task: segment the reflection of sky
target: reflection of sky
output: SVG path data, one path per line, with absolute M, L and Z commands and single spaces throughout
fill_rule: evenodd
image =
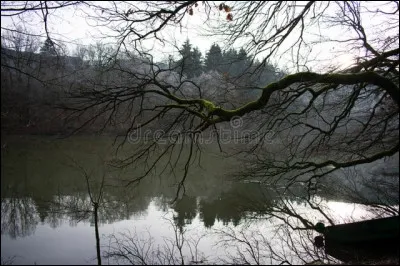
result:
M 81 222 L 71 228 L 68 221 L 64 220 L 57 229 L 52 229 L 49 224 L 39 224 L 34 234 L 23 238 L 12 239 L 6 234 L 1 236 L 1 249 L 2 257 L 16 256 L 15 263 L 31 264 L 35 263 L 40 264 L 94 264 L 97 260 L 90 260 L 96 256 L 95 243 L 94 227 L 90 226 L 90 222 Z M 132 216 L 131 219 L 115 222 L 111 224 L 103 224 L 99 228 L 102 245 L 107 245 L 107 239 L 104 237 L 114 233 L 128 232 L 125 230 L 135 230 L 140 234 L 148 230 L 155 239 L 157 244 L 163 244 L 163 237 L 173 237 L 173 232 L 168 222 L 162 218 L 171 218 L 171 215 L 166 215 L 166 213 L 157 210 L 156 206 L 152 202 L 149 206 L 146 216 Z M 187 229 L 192 230 L 196 229 L 199 234 L 199 228 L 205 230 L 201 222 L 197 217 Z M 200 244 L 200 249 L 211 255 L 213 251 L 210 242 L 206 241 Z
M 36 231 L 33 235 L 23 238 L 11 239 L 6 235 L 1 235 L 1 252 L 3 257 L 12 256 L 16 256 L 15 264 L 51 264 L 55 263 L 60 264 L 94 264 L 89 262 L 85 263 L 86 260 L 95 254 L 95 245 L 94 230 L 87 230 L 91 228 L 88 223 L 84 224 L 80 223 L 75 227 L 70 227 L 66 221 L 61 226 L 56 229 L 52 229 L 49 224 L 41 224 L 37 226 Z M 89 251 L 91 246 L 93 246 L 93 251 Z
M 2 234 L 1 239 L 1 252 L 3 257 L 13 256 L 17 256 L 15 263 L 38 264 L 92 264 L 96 263 L 95 256 L 95 241 L 94 228 L 88 221 L 84 222 L 80 222 L 74 226 L 70 226 L 69 220 L 63 219 L 57 228 L 53 229 L 48 223 L 39 223 L 36 228 L 36 231 L 31 235 L 21 238 L 12 239 L 6 234 Z M 132 215 L 129 220 L 124 220 L 108 224 L 102 224 L 99 229 L 102 245 L 108 245 L 107 237 L 111 234 L 126 233 L 129 229 L 132 233 L 136 228 L 136 232 L 143 237 L 147 237 L 146 229 L 155 240 L 155 246 L 164 244 L 164 237 L 173 238 L 174 234 L 171 226 L 166 218 L 172 219 L 173 211 L 167 213 L 162 211 L 156 206 L 153 200 L 148 207 L 147 212 L 141 215 Z M 348 218 L 351 214 L 356 221 L 368 213 L 355 204 L 351 204 L 331 201 L 326 204 L 337 214 L 338 220 Z M 211 261 L 212 259 L 224 257 L 229 250 L 225 248 L 213 246 L 219 238 L 214 234 L 209 234 L 200 241 L 199 249 L 207 255 Z M 187 232 L 186 236 L 195 238 L 204 233 L 210 233 L 217 229 L 226 229 L 222 222 L 217 220 L 212 228 L 206 228 L 198 213 L 191 223 L 185 226 Z M 249 231 L 254 230 L 258 232 L 264 232 L 266 236 L 272 235 L 270 232 L 272 224 L 263 219 L 251 224 L 246 224 L 242 219 L 241 225 L 234 227 L 230 222 L 229 227 L 233 228 L 237 233 L 242 227 Z M 320 220 L 322 216 L 310 212 L 301 204 L 293 203 L 293 207 L 300 212 L 308 213 L 311 220 Z M 189 254 L 189 250 L 185 250 L 186 254 Z M 103 251 L 108 250 L 103 246 Z

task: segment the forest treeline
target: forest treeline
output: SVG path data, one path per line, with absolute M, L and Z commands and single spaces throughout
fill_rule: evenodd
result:
M 218 44 L 213 44 L 204 56 L 187 39 L 179 49 L 179 56 L 169 56 L 169 59 L 161 62 L 154 62 L 151 56 L 140 56 L 133 53 L 117 53 L 113 47 L 99 42 L 88 46 L 78 45 L 74 51 L 67 53 L 65 45 L 55 43 L 49 39 L 42 43 L 30 35 L 2 35 L 1 50 L 1 120 L 2 132 L 8 134 L 68 134 L 72 132 L 96 133 L 100 131 L 104 133 L 123 133 L 130 127 L 129 118 L 133 111 L 121 110 L 121 121 L 107 121 L 107 112 L 102 112 L 95 108 L 83 114 L 75 115 L 72 105 L 80 101 L 75 96 L 98 88 L 107 89 L 139 83 L 146 79 L 151 80 L 156 76 L 161 82 L 168 83 L 181 82 L 183 78 L 192 81 L 184 84 L 188 88 L 180 88 L 186 92 L 193 90 L 192 98 L 203 98 L 211 100 L 231 108 L 240 103 L 253 99 L 259 95 L 258 88 L 278 79 L 284 75 L 271 65 L 252 60 L 243 48 L 223 51 Z M 152 99 L 148 98 L 149 102 L 164 101 L 156 96 Z M 144 85 L 143 88 L 151 88 L 151 85 Z

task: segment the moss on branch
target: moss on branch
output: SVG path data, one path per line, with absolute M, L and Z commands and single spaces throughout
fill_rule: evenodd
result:
M 377 86 L 388 92 L 388 93 L 399 107 L 399 88 L 390 80 L 374 72 L 367 72 L 348 74 L 319 74 L 311 72 L 302 72 L 290 75 L 289 75 L 276 82 L 268 84 L 262 91 L 262 95 L 257 100 L 249 102 L 241 107 L 229 110 L 218 107 L 210 101 L 203 99 L 183 99 L 171 94 L 167 96 L 169 99 L 173 100 L 179 104 L 179 108 L 190 109 L 192 113 L 204 119 L 215 117 L 208 121 L 209 124 L 214 124 L 219 122 L 228 121 L 235 116 L 242 116 L 253 111 L 259 110 L 266 106 L 273 92 L 284 89 L 294 84 L 305 82 L 316 84 L 347 85 L 354 85 L 360 83 L 365 83 Z M 208 115 L 196 112 L 189 107 L 191 105 L 197 105 L 202 110 L 207 110 Z
M 239 108 L 234 110 L 227 110 L 220 108 L 215 108 L 211 114 L 219 117 L 219 120 L 226 121 L 235 116 L 242 116 L 247 113 L 260 109 L 267 105 L 271 95 L 274 92 L 288 87 L 296 83 L 307 82 L 311 82 L 315 84 L 353 85 L 360 83 L 366 83 L 375 85 L 387 91 L 394 101 L 399 105 L 399 88 L 390 80 L 374 72 L 366 72 L 354 74 L 320 74 L 309 72 L 301 72 L 295 74 L 289 75 L 276 82 L 270 84 L 265 87 L 260 98 L 254 101 L 250 102 Z

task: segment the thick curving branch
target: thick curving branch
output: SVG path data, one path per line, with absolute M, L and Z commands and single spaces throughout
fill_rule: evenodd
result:
M 245 105 L 235 110 L 227 110 L 213 106 L 210 115 L 218 116 L 219 117 L 211 122 L 215 123 L 223 121 L 228 121 L 235 116 L 242 116 L 250 112 L 263 108 L 268 102 L 272 93 L 279 90 L 282 90 L 296 83 L 303 82 L 307 82 L 315 84 L 349 85 L 353 85 L 361 83 L 366 83 L 377 86 L 388 92 L 395 103 L 399 106 L 399 88 L 390 80 L 374 72 L 366 72 L 354 74 L 320 74 L 309 72 L 302 72 L 291 75 L 289 75 L 279 81 L 270 84 L 265 87 L 260 98 Z

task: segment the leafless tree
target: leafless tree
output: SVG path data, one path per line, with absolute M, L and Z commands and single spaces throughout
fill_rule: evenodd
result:
M 68 109 L 70 117 L 85 117 L 80 129 L 100 120 L 100 131 L 107 125 L 123 124 L 121 146 L 146 131 L 160 129 L 152 138 L 148 139 L 117 165 L 145 165 L 145 171 L 126 181 L 127 186 L 140 182 L 161 162 L 168 161 L 163 167 L 172 171 L 179 166 L 185 169 L 177 185 L 176 201 L 185 191 L 185 181 L 190 175 L 190 166 L 199 160 L 202 149 L 199 140 L 207 134 L 212 134 L 223 151 L 221 131 L 231 121 L 239 118 L 247 122 L 256 134 L 248 144 L 240 146 L 237 155 L 246 161 L 246 166 L 240 174 L 247 179 L 253 179 L 273 186 L 282 185 L 288 190 L 298 184 L 305 184 L 311 204 L 321 179 L 338 171 L 370 163 L 399 153 L 399 3 L 395 1 L 377 4 L 354 1 L 330 2 L 299 2 L 255 1 L 216 4 L 211 2 L 183 1 L 165 2 L 108 2 L 104 4 L 84 3 L 93 13 L 87 15 L 100 27 L 108 26 L 117 45 L 110 60 L 100 69 L 104 76 L 90 77 L 69 86 L 70 98 Z M 227 47 L 242 45 L 256 58 L 261 58 L 264 64 L 280 59 L 287 63 L 286 75 L 274 82 L 260 86 L 241 84 L 243 88 L 250 87 L 259 91 L 258 99 L 238 101 L 234 104 L 217 101 L 212 94 L 206 99 L 203 93 L 211 86 L 186 77 L 176 66 L 159 67 L 145 41 L 154 40 L 161 43 L 169 43 L 164 32 L 183 26 L 184 18 L 204 14 L 212 34 L 224 38 Z M 42 12 L 47 32 L 46 20 L 50 6 L 40 1 L 38 5 L 14 6 L 2 5 L 2 15 L 15 16 L 16 12 Z M 130 60 L 136 60 L 136 64 L 128 66 L 116 56 L 125 52 Z M 334 58 L 345 55 L 351 60 L 348 64 L 331 63 Z M 75 2 L 63 2 L 52 7 L 62 8 Z M 248 69 L 243 72 L 256 74 L 258 69 Z M 313 54 L 313 49 L 322 49 L 320 55 Z M 334 35 L 332 29 L 338 29 L 338 34 Z M 323 47 L 334 47 L 327 52 Z M 222 13 L 223 20 L 216 19 Z
M 282 141 L 285 147 L 284 158 L 260 158 L 262 162 L 268 163 L 268 170 L 274 177 L 290 173 L 290 180 L 321 170 L 321 175 L 311 174 L 316 178 L 334 170 L 324 170 L 330 165 L 337 169 L 371 162 L 398 152 L 398 108 L 399 100 L 398 77 L 398 50 L 396 46 L 398 23 L 397 19 L 398 3 L 392 2 L 373 10 L 359 2 L 319 3 L 310 1 L 302 5 L 290 2 L 240 3 L 222 8 L 227 12 L 236 12 L 232 21 L 221 22 L 220 29 L 231 45 L 243 38 L 250 38 L 248 49 L 256 54 L 267 51 L 266 59 L 284 52 L 281 47 L 291 34 L 298 38 L 289 48 L 299 55 L 303 46 L 315 43 L 306 41 L 306 29 L 317 26 L 321 33 L 318 42 L 342 43 L 363 54 L 350 67 L 325 69 L 322 73 L 307 71 L 287 75 L 280 80 L 261 87 L 261 95 L 257 100 L 240 105 L 233 109 L 223 107 L 198 95 L 188 97 L 183 89 L 189 84 L 198 85 L 182 76 L 175 84 L 160 80 L 160 75 L 167 71 L 159 68 L 147 51 L 140 50 L 140 55 L 147 57 L 148 63 L 146 69 L 138 71 L 127 70 L 115 64 L 111 66 L 132 78 L 135 82 L 102 82 L 96 86 L 81 83 L 79 94 L 81 101 L 76 112 L 84 112 L 91 108 L 100 107 L 100 113 L 109 112 L 107 122 L 119 115 L 116 111 L 119 107 L 128 104 L 141 106 L 138 112 L 131 114 L 131 125 L 125 136 L 169 114 L 174 118 L 165 131 L 166 135 L 178 126 L 185 128 L 184 133 L 194 133 L 193 142 L 201 132 L 214 129 L 221 123 L 228 122 L 234 117 L 246 117 L 257 113 L 260 133 L 272 130 L 287 138 Z M 196 15 L 192 12 L 206 12 L 214 8 L 218 11 L 218 7 L 211 3 L 179 2 L 154 3 L 150 2 L 137 5 L 125 2 L 118 4 L 111 2 L 104 6 L 88 5 L 99 15 L 91 17 L 100 23 L 109 23 L 109 27 L 115 31 L 119 46 L 116 53 L 129 42 L 135 44 L 136 52 L 141 48 L 140 43 L 148 38 L 162 39 L 162 32 L 179 24 L 185 16 Z M 381 16 L 382 23 L 387 26 L 384 30 L 391 37 L 367 36 L 362 17 L 371 15 Z M 333 27 L 344 27 L 357 37 L 341 40 L 331 39 L 328 33 L 324 34 L 326 25 Z M 142 107 L 146 97 L 160 97 L 164 102 Z M 129 158 L 133 161 L 146 155 L 154 143 Z M 251 155 L 260 156 L 263 138 L 251 150 Z M 147 121 L 138 122 L 138 117 L 150 112 Z M 174 146 L 168 146 L 162 156 L 167 156 Z M 27 12 L 39 6 L 25 8 Z M 375 94 L 374 103 L 369 103 Z M 351 127 L 351 134 L 345 129 Z M 322 153 L 324 157 L 314 158 Z M 263 170 L 261 175 L 268 176 Z
M 1 257 L 1 265 L 11 265 L 13 264 L 16 257 L 17 256 L 13 256 L 11 257 Z
M 184 229 L 183 230 L 176 225 L 172 219 L 165 218 L 166 222 L 170 225 L 174 233 L 173 237 L 164 237 L 163 243 L 157 245 L 155 240 L 148 230 L 145 234 L 141 234 L 135 231 L 129 231 L 115 235 L 110 235 L 108 249 L 105 253 L 104 257 L 118 263 L 124 262 L 126 263 L 144 265 L 181 265 L 202 263 L 206 262 L 206 258 L 199 248 L 199 243 L 205 235 L 201 235 L 196 238 Z
M 221 261 L 225 264 L 258 265 L 263 265 L 267 264 L 272 265 L 280 265 L 305 264 L 317 261 L 321 263 L 338 263 L 338 261 L 331 257 L 326 255 L 324 251 L 313 246 L 313 234 L 308 231 L 293 231 L 286 224 L 281 224 L 272 230 L 248 229 L 236 229 L 228 227 L 222 230 L 217 230 L 215 233 L 219 236 L 219 240 L 216 246 L 222 246 L 226 251 L 226 258 Z

